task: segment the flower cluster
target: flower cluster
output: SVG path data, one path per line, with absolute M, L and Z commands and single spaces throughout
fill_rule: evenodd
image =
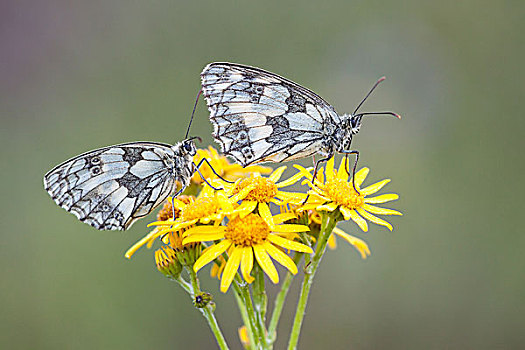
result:
M 175 198 L 168 198 L 157 216 L 157 220 L 149 224 L 153 230 L 130 248 L 125 255 L 128 259 L 142 246 L 150 247 L 157 241 L 162 245 L 155 253 L 156 268 L 169 278 L 179 283 L 194 299 L 194 303 L 206 317 L 219 343 L 223 341 L 219 329 L 214 326 L 213 312 L 215 305 L 211 300 L 211 294 L 201 291 L 198 274 L 204 266 L 212 264 L 211 275 L 220 279 L 220 292 L 227 292 L 233 285 L 244 324 L 239 330 L 240 339 L 246 349 L 257 342 L 273 345 L 277 324 L 291 280 L 299 271 L 298 264 L 304 259 L 303 287 L 299 301 L 298 311 L 305 305 L 309 286 L 326 247 L 336 249 L 336 237 L 343 239 L 356 249 L 364 260 L 370 255 L 370 249 L 364 240 L 344 232 L 337 224 L 346 221 L 354 222 L 362 232 L 367 232 L 371 222 L 393 230 L 393 225 L 377 215 L 403 215 L 398 211 L 376 205 L 399 199 L 398 194 L 390 193 L 373 196 L 391 180 L 386 179 L 367 186 L 362 186 L 370 172 L 367 167 L 357 171 L 354 179 L 348 174 L 346 157 L 336 170 L 334 157 L 318 170 L 314 178 L 313 169 L 294 164 L 295 173 L 282 180 L 288 167 L 282 166 L 274 170 L 260 166 L 242 167 L 229 161 L 210 146 L 207 150 L 198 150 L 195 162 L 205 157 L 213 169 L 206 165 L 199 169 L 206 181 L 194 176 L 186 194 Z M 284 298 L 276 300 L 269 328 L 264 323 L 267 303 L 264 288 L 264 273 L 275 285 L 281 280 L 275 262 L 288 270 L 280 295 Z M 307 186 L 306 191 L 292 191 L 291 187 Z M 253 298 L 247 290 L 251 285 Z M 184 278 L 185 271 L 191 283 Z
M 287 167 L 281 166 L 272 172 L 269 168 L 258 166 L 243 167 L 231 163 L 210 146 L 207 150 L 198 150 L 197 161 L 205 156 L 217 174 L 234 182 L 227 182 L 220 178 L 210 169 L 202 168 L 201 172 L 218 190 L 214 189 L 195 176 L 191 179 L 199 187 L 198 196 L 181 196 L 177 198 L 168 198 L 164 207 L 158 214 L 158 220 L 149 225 L 155 228 L 127 251 L 126 257 L 130 258 L 142 245 L 151 246 L 159 237 L 162 244 L 179 253 L 190 251 L 197 245 L 204 245 L 204 250 L 190 259 L 182 259 L 187 263 L 195 262 L 191 268 L 196 272 L 209 263 L 215 262 L 211 273 L 221 279 L 220 290 L 226 292 L 237 275 L 250 284 L 254 279 L 251 274 L 254 264 L 258 264 L 272 282 L 279 283 L 279 277 L 273 259 L 284 266 L 293 274 L 298 272 L 297 266 L 289 255 L 290 251 L 309 254 L 313 252 L 311 245 L 317 238 L 324 213 L 338 213 L 346 220 L 353 220 L 364 233 L 368 231 L 368 221 L 384 226 L 391 230 L 393 225 L 375 215 L 402 215 L 397 211 L 373 205 L 398 199 L 398 194 L 385 194 L 370 198 L 391 180 L 387 179 L 363 188 L 361 187 L 369 172 L 369 168 L 363 168 L 356 173 L 355 184 L 357 193 L 347 172 L 346 158 L 343 159 L 338 169 L 334 169 L 334 157 L 328 161 L 325 168 L 320 168 L 314 180 L 311 170 L 298 165 L 293 165 L 299 172 L 280 182 Z M 357 249 L 364 259 L 371 253 L 365 241 L 348 234 L 335 226 L 328 240 L 328 246 L 334 249 L 336 245 L 335 236 L 339 236 Z M 169 255 L 181 259 L 180 255 L 171 254 L 164 247 L 156 253 L 157 262 L 165 265 Z M 301 179 L 309 188 L 307 193 L 288 191 L 282 189 L 295 184 Z

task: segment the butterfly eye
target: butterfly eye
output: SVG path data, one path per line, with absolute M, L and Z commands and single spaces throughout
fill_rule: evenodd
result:
M 184 146 L 185 150 L 189 152 L 190 152 L 192 148 L 190 143 L 185 143 Z

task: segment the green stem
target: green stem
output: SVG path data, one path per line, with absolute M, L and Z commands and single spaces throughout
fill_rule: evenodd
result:
M 258 332 L 261 340 L 261 344 L 264 349 L 268 349 L 267 336 L 266 325 L 265 325 L 267 305 L 267 296 L 265 291 L 264 274 L 261 268 L 257 264 L 254 268 L 255 272 L 255 280 L 253 286 L 253 296 L 255 309 L 256 313 Z
M 211 304 L 199 309 L 207 321 L 215 337 L 220 349 L 225 350 L 229 349 L 215 317 L 213 313 Z M 193 299 L 200 292 L 199 282 L 195 272 L 191 266 L 188 266 L 188 270 L 191 278 L 192 295 Z
M 296 349 L 305 313 L 306 306 L 313 279 L 322 257 L 325 251 L 328 240 L 337 222 L 338 211 L 328 212 L 322 214 L 322 222 L 321 229 L 317 243 L 315 253 L 309 265 L 305 269 L 305 276 L 302 285 L 299 299 L 292 330 L 288 346 L 288 350 Z
M 234 294 L 236 300 L 240 311 L 243 322 L 246 327 L 250 343 L 251 344 L 255 344 L 255 340 L 253 328 L 251 324 L 249 316 L 244 302 L 244 299 L 241 294 L 237 292 L 237 289 Z M 234 285 L 235 287 L 235 282 Z
M 183 276 L 180 276 L 176 279 L 174 279 L 187 293 L 191 295 L 192 293 L 192 288 L 191 284 L 186 281 L 181 277 Z
M 233 284 L 236 291 L 239 295 L 244 303 L 249 320 L 249 327 L 247 326 L 250 334 L 250 327 L 254 339 L 252 344 L 254 349 L 258 349 L 258 344 L 260 344 L 260 334 L 258 330 L 256 318 L 251 296 L 249 292 L 248 285 L 240 279 L 241 278 L 236 274 L 235 281 Z
M 284 306 L 284 302 L 288 293 L 294 276 L 289 272 L 287 272 L 286 276 L 281 286 L 281 288 L 275 299 L 274 306 L 268 329 L 268 343 L 272 345 L 275 341 L 277 336 L 277 328 L 280 317 Z M 304 254 L 295 252 L 293 260 L 297 266 Z

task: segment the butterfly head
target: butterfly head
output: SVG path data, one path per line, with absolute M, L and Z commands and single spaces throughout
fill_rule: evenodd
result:
M 350 148 L 353 136 L 359 132 L 361 125 L 362 115 L 356 115 L 346 114 L 341 117 L 342 121 L 341 123 L 341 127 L 336 134 L 336 150 L 339 152 L 351 150 Z
M 189 156 L 195 156 L 196 152 L 196 148 L 195 144 L 194 139 L 198 138 L 196 139 L 202 140 L 198 137 L 192 137 L 181 142 L 181 147 L 180 149 L 184 156 L 188 155 Z

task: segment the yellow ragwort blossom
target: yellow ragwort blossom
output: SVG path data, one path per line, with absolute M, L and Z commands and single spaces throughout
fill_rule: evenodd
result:
M 355 185 L 359 193 L 354 190 L 352 182 L 347 172 L 346 165 L 346 158 L 343 159 L 338 170 L 334 170 L 334 156 L 327 162 L 325 172 L 320 171 L 316 177 L 314 184 L 312 184 L 312 180 L 313 176 L 310 171 L 299 165 L 294 165 L 307 179 L 311 189 L 307 192 L 310 196 L 309 201 L 300 209 L 305 210 L 314 209 L 320 211 L 333 211 L 338 209 L 346 220 L 352 219 L 365 233 L 368 229 L 367 220 L 386 227 L 390 230 L 393 229 L 392 225 L 386 221 L 377 217 L 373 214 L 384 215 L 401 215 L 403 214 L 395 210 L 379 207 L 372 204 L 378 204 L 396 200 L 400 197 L 394 193 L 380 195 L 375 197 L 369 197 L 369 195 L 376 193 L 391 180 L 387 179 L 361 189 L 360 187 L 366 178 L 369 172 L 369 168 L 363 168 L 356 172 L 355 179 Z
M 226 214 L 240 212 L 234 208 L 232 203 L 226 196 L 223 191 L 219 191 L 215 192 L 210 186 L 204 184 L 199 196 L 195 198 L 194 197 L 182 196 L 175 198 L 168 197 L 166 201 L 170 203 L 168 206 L 171 210 L 171 203 L 174 205 L 176 218 L 173 220 L 171 215 L 167 215 L 167 207 L 160 211 L 158 216 L 161 220 L 150 223 L 148 226 L 156 226 L 155 229 L 129 249 L 125 256 L 129 258 L 137 250 L 146 243 L 150 247 L 155 239 L 159 237 L 163 237 L 168 233 L 176 233 L 172 240 L 182 242 L 181 233 L 190 227 L 198 223 L 207 224 L 211 222 L 220 222 Z M 186 198 L 181 201 L 181 197 Z M 163 211 L 166 214 L 162 215 Z
M 263 174 L 271 173 L 271 168 L 258 165 L 251 165 L 243 168 L 240 164 L 230 163 L 226 157 L 220 154 L 213 147 L 209 146 L 208 149 L 198 149 L 194 159 L 195 164 L 198 164 L 203 158 L 207 159 L 213 168 L 219 175 L 228 180 L 235 180 L 244 175 L 257 172 Z M 199 170 L 204 177 L 209 180 L 216 179 L 217 177 L 213 172 L 209 165 L 205 163 L 203 163 Z M 196 172 L 192 177 L 191 181 L 196 184 L 202 184 L 203 182 L 202 177 Z
M 242 217 L 238 215 L 229 216 L 229 220 L 227 224 L 219 226 L 209 225 L 193 227 L 184 233 L 184 245 L 192 242 L 219 241 L 205 249 L 193 267 L 196 272 L 210 262 L 215 260 L 224 253 L 228 251 L 228 258 L 221 277 L 220 291 L 226 292 L 231 284 L 240 266 L 241 272 L 245 281 L 250 283 L 255 279 L 250 275 L 254 262 L 254 256 L 256 261 L 272 282 L 278 283 L 279 279 L 277 271 L 271 258 L 277 261 L 288 269 L 293 274 L 297 274 L 297 267 L 291 258 L 283 252 L 281 248 L 307 253 L 313 253 L 311 248 L 303 244 L 284 238 L 284 234 L 292 232 L 306 232 L 310 229 L 305 225 L 285 224 L 281 223 L 295 217 L 291 214 L 280 214 L 270 217 L 270 224 L 259 215 L 251 213 Z
M 155 227 L 152 231 L 136 243 L 126 251 L 125 256 L 126 258 L 130 259 L 137 250 L 144 245 L 147 245 L 148 250 L 152 246 L 155 240 L 160 236 L 164 235 L 167 232 L 161 233 L 159 227 Z M 173 213 L 175 213 L 175 218 L 178 218 L 182 212 L 177 208 L 173 209 L 171 197 L 168 197 L 165 201 L 163 206 L 157 215 L 157 221 L 172 221 Z M 182 195 L 182 196 L 177 197 L 177 201 L 181 203 L 189 204 L 195 202 L 195 197 L 191 196 Z M 176 237 L 180 237 L 184 229 L 179 231 L 175 231 L 174 233 Z M 180 241 L 180 244 L 182 244 L 182 239 L 177 240 L 174 236 L 172 239 L 171 237 L 171 242 L 175 242 Z M 168 244 L 169 238 L 164 237 L 166 238 L 164 243 Z M 174 249 L 180 248 L 173 244 L 171 244 Z
M 254 174 L 249 177 L 237 180 L 234 184 L 221 183 L 232 202 L 237 202 L 242 201 L 238 209 L 246 214 L 252 212 L 257 209 L 260 216 L 271 226 L 272 215 L 269 207 L 269 203 L 273 203 L 279 205 L 290 202 L 295 203 L 301 203 L 306 197 L 305 193 L 284 192 L 281 188 L 292 185 L 302 178 L 302 174 L 297 174 L 283 181 L 278 182 L 287 166 L 282 166 L 273 171 L 268 177 L 264 177 L 259 174 Z

